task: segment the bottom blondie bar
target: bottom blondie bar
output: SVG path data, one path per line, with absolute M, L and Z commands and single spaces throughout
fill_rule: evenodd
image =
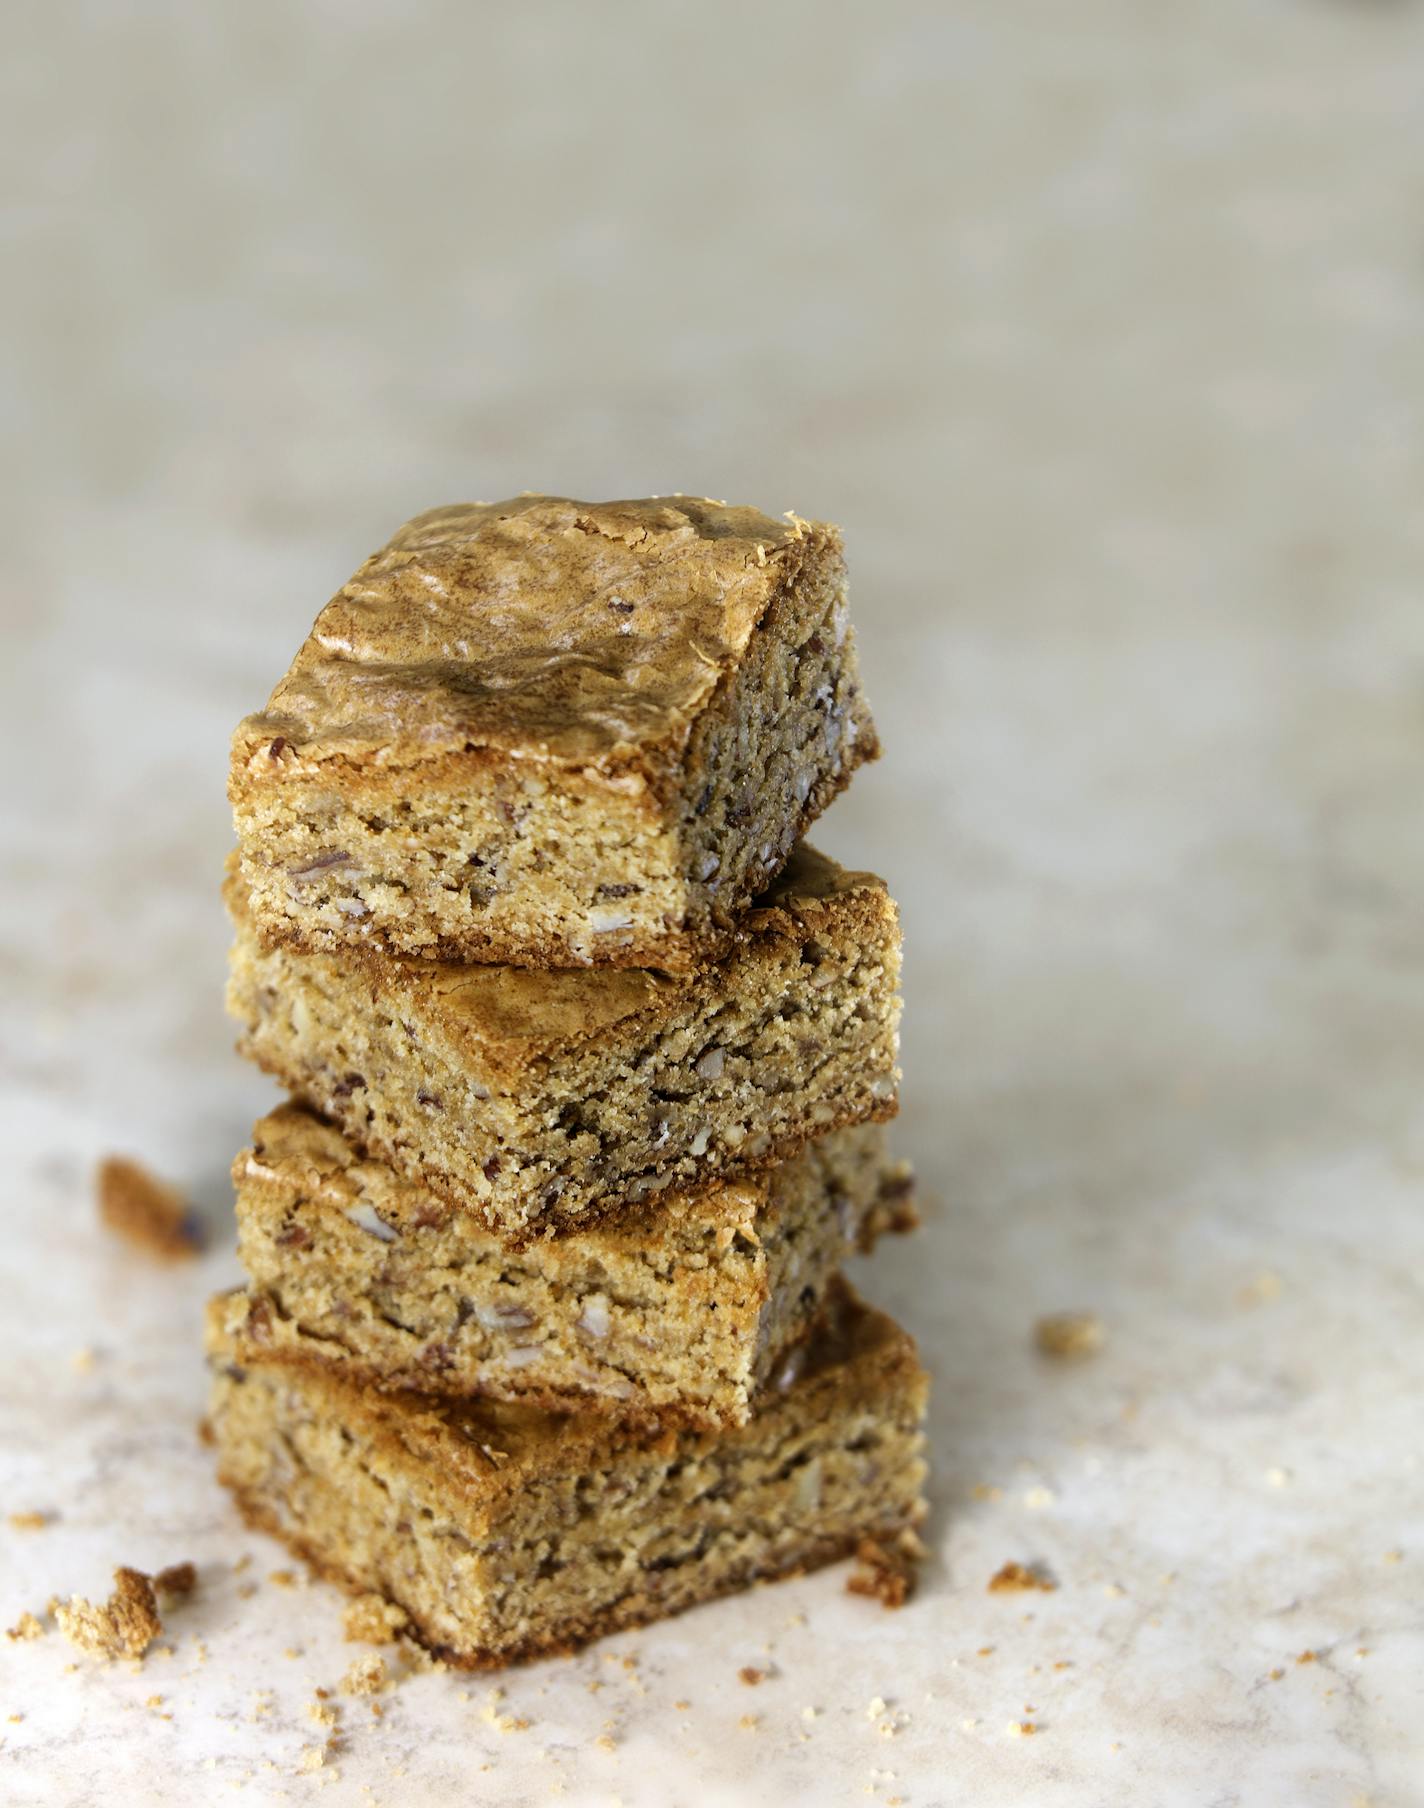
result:
M 465 1668 L 489 1668 L 571 1649 L 606 1633 L 658 1619 L 762 1579 L 799 1572 L 850 1554 L 864 1539 L 891 1539 L 923 1518 L 923 1421 L 928 1383 L 908 1334 L 840 1287 L 815 1338 L 794 1350 L 748 1424 L 722 1434 L 590 1415 L 572 1417 L 487 1401 L 452 1401 L 361 1390 L 320 1367 L 290 1363 L 230 1337 L 221 1299 L 209 1314 L 208 1345 L 214 1373 L 211 1419 L 221 1478 L 251 1524 L 276 1534 L 319 1573 L 359 1593 L 376 1593 L 399 1610 L 411 1637 Z

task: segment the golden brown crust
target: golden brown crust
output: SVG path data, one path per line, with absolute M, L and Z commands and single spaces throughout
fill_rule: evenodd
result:
M 299 765 L 343 757 L 376 760 L 388 768 L 466 749 L 640 775 L 658 785 L 673 768 L 697 718 L 740 659 L 773 597 L 791 584 L 812 550 L 839 559 L 839 534 L 826 524 L 773 520 L 754 509 L 677 496 L 600 504 L 528 494 L 502 503 L 457 505 L 425 512 L 401 528 L 329 603 L 264 711 L 243 721 L 233 742 L 234 790 L 289 760 Z

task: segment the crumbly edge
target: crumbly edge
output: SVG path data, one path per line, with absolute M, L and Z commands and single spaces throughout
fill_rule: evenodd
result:
M 756 940 L 679 991 L 676 1008 L 636 1014 L 602 1035 L 535 1064 L 518 1087 L 472 1071 L 468 1047 L 388 962 L 356 967 L 259 948 L 248 926 L 240 925 L 228 994 L 230 1011 L 246 1028 L 238 1046 L 303 1101 L 334 1120 L 358 1149 L 380 1157 L 515 1245 L 533 1236 L 566 1232 L 629 1210 L 671 1187 L 695 1191 L 786 1160 L 817 1134 L 895 1114 L 897 1085 L 899 940 L 894 908 L 881 896 L 882 913 L 848 911 L 835 940 L 775 935 Z
M 404 1613 L 422 1644 L 459 1664 L 482 1669 L 576 1647 L 606 1632 L 654 1620 L 765 1578 L 803 1570 L 850 1553 L 865 1539 L 886 1540 L 922 1520 L 924 1375 L 901 1361 L 860 1387 L 820 1377 L 769 1404 L 748 1426 L 717 1438 L 691 1431 L 628 1443 L 618 1434 L 600 1462 L 549 1466 L 524 1481 L 502 1510 L 445 1487 L 441 1467 L 396 1441 L 367 1442 L 360 1419 L 342 1411 L 342 1392 L 314 1371 L 274 1364 L 216 1373 L 211 1417 L 220 1453 L 220 1476 L 251 1521 L 281 1538 L 316 1569 L 355 1593 L 383 1595 Z
M 228 1325 L 235 1336 L 329 1362 L 365 1384 L 438 1394 L 479 1394 L 548 1407 L 659 1411 L 693 1424 L 736 1424 L 746 1420 L 752 1395 L 787 1347 L 807 1334 L 832 1275 L 852 1248 L 866 1249 L 903 1209 L 904 1165 L 887 1160 L 879 1127 L 863 1125 L 822 1139 L 769 1176 L 761 1210 L 757 1190 L 726 1188 L 697 1201 L 640 1213 L 632 1223 L 511 1252 L 476 1223 L 375 1163 L 355 1163 L 335 1175 L 313 1176 L 293 1159 L 268 1164 L 261 1153 L 247 1152 L 234 1164 L 240 1257 L 252 1281 L 251 1294 L 232 1296 Z
M 668 801 L 640 774 L 550 769 L 477 750 L 424 763 L 419 785 L 371 766 L 331 758 L 311 772 L 275 736 L 267 754 L 271 777 L 259 778 L 264 756 L 235 755 L 230 791 L 254 920 L 262 942 L 314 952 L 372 945 L 388 953 L 548 967 L 577 965 L 654 966 L 681 972 L 727 947 L 737 915 L 782 867 L 799 837 L 878 748 L 846 619 L 844 570 L 838 547 L 826 542 L 802 569 L 802 582 L 775 596 L 738 669 L 723 680 L 695 730 Z

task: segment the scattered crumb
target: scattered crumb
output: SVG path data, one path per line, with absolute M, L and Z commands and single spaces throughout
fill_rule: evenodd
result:
M 874 1720 L 886 1711 L 887 1704 L 882 1697 L 876 1696 L 869 1702 L 867 1710 L 867 1718 Z
M 1319 1661 L 1319 1654 L 1313 1649 L 1305 1649 L 1294 1659 L 1297 1665 L 1313 1664 Z
M 9 1524 L 13 1529 L 21 1531 L 39 1531 L 45 1529 L 58 1516 L 44 1511 L 22 1511 L 9 1514 Z
M 391 1643 L 407 1623 L 407 1616 L 399 1607 L 378 1594 L 368 1593 L 356 1597 L 346 1607 L 343 1620 L 344 1635 L 348 1642 Z
M 1032 1510 L 1041 1510 L 1052 1506 L 1056 1500 L 1054 1492 L 1046 1486 L 1039 1485 L 1025 1491 L 1023 1498 L 1024 1506 Z
M 1002 1489 L 995 1485 L 983 1483 L 975 1483 L 971 1490 L 971 1497 L 977 1501 L 996 1502 L 1002 1498 Z
M 1280 1681 L 1284 1676 L 1285 1672 L 1283 1668 L 1275 1667 L 1269 1673 L 1269 1680 L 1274 1681 Z
M 196 1566 L 190 1561 L 186 1561 L 161 1569 L 153 1580 L 156 1593 L 161 1597 L 176 1599 L 186 1596 L 194 1590 L 197 1580 Z
M 1035 1735 L 1038 1729 L 1035 1722 L 1027 1720 L 1009 1722 L 1006 1730 L 1011 1737 L 1030 1737 Z
M 307 1709 L 308 1717 L 315 1722 L 330 1729 L 338 1724 L 339 1708 L 324 1698 L 326 1691 L 317 1691 L 318 1698 L 309 1703 Z
M 598 1736 L 594 1741 L 595 1746 L 600 1750 L 611 1752 L 617 1749 L 616 1741 L 609 1735 L 605 1733 Z
M 96 1354 L 90 1346 L 83 1346 L 75 1351 L 71 1356 L 70 1361 L 71 1367 L 76 1373 L 85 1374 L 92 1372 L 96 1362 Z
M 1052 1592 L 1058 1587 L 1057 1583 L 1039 1563 L 1027 1565 L 1014 1561 L 1005 1562 L 988 1583 L 987 1591 L 991 1593 L 1032 1591 Z
M 751 1666 L 744 1666 L 738 1671 L 739 1680 L 746 1686 L 757 1686 L 766 1680 L 768 1673 L 764 1670 Z
M 141 1658 L 162 1629 L 151 1579 L 145 1573 L 125 1566 L 115 1570 L 115 1588 L 107 1602 L 97 1607 L 79 1595 L 53 1609 L 61 1632 L 82 1651 L 110 1660 L 124 1657 Z
M 966 1717 L 961 1720 L 961 1729 L 967 1732 L 974 1730 L 978 1725 L 978 1720 L 973 1717 Z
M 976 1656 L 983 1658 L 992 1655 L 996 1648 L 991 1645 L 986 1645 L 976 1649 Z
M 390 1678 L 383 1659 L 378 1656 L 370 1655 L 354 1660 L 345 1673 L 339 1686 L 344 1694 L 365 1696 L 380 1694 L 389 1684 Z
M 96 1174 L 96 1192 L 101 1222 L 132 1245 L 167 1263 L 188 1259 L 200 1254 L 204 1241 L 202 1224 L 179 1192 L 134 1161 L 112 1155 L 101 1162 Z
M 1103 1585 L 1103 1593 L 1110 1598 L 1123 1598 L 1126 1593 L 1125 1589 L 1119 1584 L 1115 1582 L 1110 1582 Z
M 37 1639 L 44 1635 L 44 1628 L 40 1620 L 32 1613 L 27 1611 L 22 1613 L 16 1624 L 7 1630 L 6 1637 L 12 1641 L 25 1641 Z
M 160 1694 L 153 1694 L 145 1699 L 145 1706 L 150 1709 L 158 1709 L 163 1705 L 164 1697 Z
M 738 1723 L 741 1728 L 748 1730 L 756 1730 L 760 1724 L 761 1717 L 757 1714 L 750 1713 L 741 1715 Z
M 307 1746 L 301 1753 L 298 1761 L 297 1768 L 299 1774 L 309 1774 L 321 1769 L 326 1761 L 325 1749 L 321 1746 Z
M 269 1573 L 268 1580 L 271 1585 L 287 1589 L 295 1588 L 298 1584 L 298 1579 L 292 1570 L 283 1568 L 275 1570 Z
M 257 1584 L 249 1581 L 239 1583 L 236 1593 L 240 1599 L 250 1599 L 257 1593 Z
M 1081 1360 L 1099 1353 L 1105 1341 L 1104 1326 L 1097 1314 L 1089 1311 L 1063 1311 L 1041 1317 L 1034 1326 L 1034 1345 L 1042 1356 L 1055 1361 L 1070 1361 Z
M 917 1577 L 916 1565 L 926 1554 L 924 1544 L 912 1530 L 906 1528 L 892 1543 L 863 1539 L 857 1548 L 855 1568 L 846 1582 L 847 1593 L 878 1599 L 886 1609 L 898 1609 L 913 1595 Z
M 1388 1564 L 1397 1564 L 1403 1560 L 1403 1551 L 1397 1548 L 1393 1548 L 1384 1553 L 1383 1561 Z
M 802 1719 L 809 1722 L 814 1720 L 818 1717 L 820 1710 L 813 1706 L 808 1706 L 802 1708 Z
M 690 1710 L 692 1705 L 690 1701 L 686 1700 L 678 1700 L 673 1703 L 675 1711 L 684 1712 Z
M 17 1724 L 23 1722 L 24 1718 L 24 1713 L 16 1712 L 11 1714 L 7 1717 L 10 1724 Z
M 1281 1290 L 1281 1280 L 1278 1274 L 1272 1271 L 1264 1271 L 1238 1291 L 1237 1299 L 1241 1306 L 1248 1307 L 1272 1302 L 1279 1297 Z

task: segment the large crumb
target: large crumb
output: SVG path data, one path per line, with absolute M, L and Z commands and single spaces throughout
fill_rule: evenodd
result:
M 196 1566 L 189 1560 L 163 1568 L 153 1579 L 155 1592 L 161 1598 L 179 1598 L 192 1592 L 197 1582 Z
M 1097 1353 L 1105 1343 L 1105 1328 L 1096 1313 L 1084 1311 L 1064 1311 L 1041 1317 L 1034 1326 L 1034 1340 L 1038 1353 L 1050 1359 L 1060 1361 L 1082 1360 Z
M 115 1588 L 108 1601 L 98 1606 L 79 1596 L 55 1606 L 54 1617 L 63 1635 L 84 1652 L 109 1660 L 125 1657 L 140 1658 L 163 1629 L 151 1580 L 145 1573 L 125 1566 L 115 1570 Z
M 1038 1590 L 1045 1592 L 1054 1591 L 1059 1584 L 1039 1565 L 1026 1565 L 1016 1561 L 1009 1561 L 1004 1564 L 988 1583 L 988 1592 L 994 1593 Z
M 856 1566 L 846 1582 L 846 1592 L 879 1600 L 887 1609 L 898 1609 L 912 1596 L 917 1580 L 917 1564 L 925 1555 L 924 1546 L 916 1534 L 908 1529 L 891 1545 L 870 1539 L 862 1540 L 856 1551 Z
M 96 1173 L 96 1192 L 101 1222 L 132 1245 L 167 1263 L 188 1259 L 201 1252 L 203 1242 L 202 1225 L 180 1193 L 134 1161 L 113 1155 L 102 1160 Z
M 402 1609 L 378 1594 L 368 1593 L 356 1597 L 346 1606 L 343 1622 L 344 1636 L 348 1641 L 381 1644 L 393 1642 L 407 1623 L 407 1617 Z

